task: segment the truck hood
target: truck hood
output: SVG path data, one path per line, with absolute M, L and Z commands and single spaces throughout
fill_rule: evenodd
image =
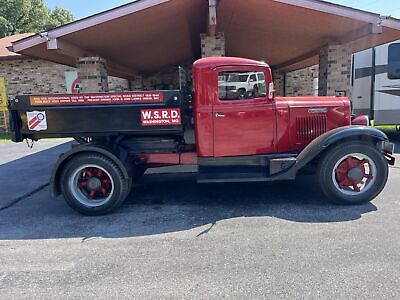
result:
M 351 112 L 349 99 L 345 97 L 275 97 L 278 116 L 285 113 L 289 124 L 287 129 L 289 132 L 291 142 L 300 150 L 311 141 L 320 135 L 326 132 L 339 127 L 346 126 L 351 124 Z

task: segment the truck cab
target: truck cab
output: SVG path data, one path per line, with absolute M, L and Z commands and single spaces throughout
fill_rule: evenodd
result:
M 193 68 L 194 96 L 194 114 L 197 152 L 200 157 L 216 157 L 254 155 L 291 152 L 296 152 L 304 148 L 315 138 L 334 128 L 351 125 L 349 99 L 342 97 L 275 97 L 272 73 L 268 64 L 262 62 L 241 58 L 219 57 L 202 59 L 194 63 Z M 238 87 L 246 85 L 246 92 L 240 92 Z

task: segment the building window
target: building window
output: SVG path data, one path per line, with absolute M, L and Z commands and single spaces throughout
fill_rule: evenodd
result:
M 400 43 L 394 43 L 396 44 L 391 44 L 389 47 L 388 60 L 388 78 L 391 79 L 400 79 Z
M 263 72 L 248 71 L 228 71 L 224 72 L 220 72 L 218 76 L 218 84 L 219 100 L 236 100 L 251 99 L 258 98 L 266 96 L 266 85 L 265 76 Z

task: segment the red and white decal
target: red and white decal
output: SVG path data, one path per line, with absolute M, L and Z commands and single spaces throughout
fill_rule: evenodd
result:
M 27 112 L 27 119 L 28 129 L 32 131 L 42 131 L 47 130 L 47 124 L 46 113 L 43 111 L 35 111 L 31 112 Z
M 148 109 L 144 110 L 141 110 L 141 122 L 142 126 L 166 126 L 181 125 L 181 113 L 180 109 Z

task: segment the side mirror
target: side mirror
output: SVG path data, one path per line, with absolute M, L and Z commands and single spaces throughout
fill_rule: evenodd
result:
M 275 98 L 276 92 L 274 88 L 274 84 L 275 83 L 271 82 L 269 84 L 268 94 L 268 98 L 269 100 L 273 100 Z

